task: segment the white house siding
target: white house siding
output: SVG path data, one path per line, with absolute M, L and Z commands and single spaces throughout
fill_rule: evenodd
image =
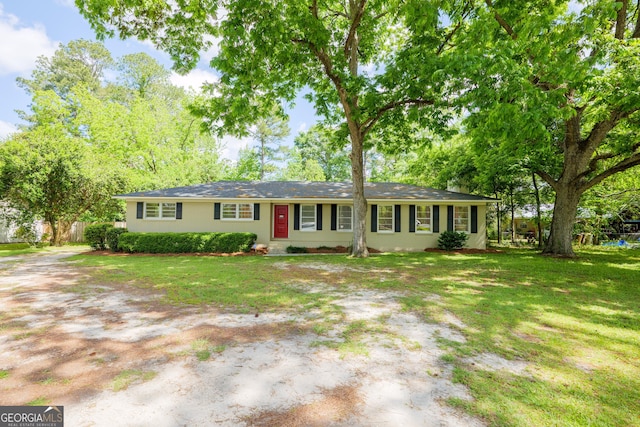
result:
M 265 244 L 271 248 L 283 251 L 289 246 L 308 247 L 329 246 L 351 246 L 353 233 L 331 230 L 331 206 L 333 201 L 322 201 L 322 230 L 310 231 L 294 230 L 294 203 L 280 202 L 276 201 L 260 202 L 260 220 L 228 220 L 214 219 L 214 202 L 227 203 L 257 203 L 256 201 L 240 200 L 219 200 L 195 201 L 154 199 L 153 202 L 182 202 L 182 219 L 163 220 L 141 219 L 136 218 L 137 201 L 127 201 L 127 228 L 133 232 L 251 232 L 257 234 L 257 243 Z M 423 234 L 409 231 L 409 205 L 421 203 L 417 201 L 383 201 L 370 201 L 366 221 L 367 243 L 369 247 L 385 252 L 405 251 L 410 252 L 422 251 L 426 248 L 436 248 L 439 235 L 447 229 L 447 206 L 477 206 L 477 233 L 470 233 L 466 248 L 486 249 L 486 204 L 433 202 L 428 204 L 440 206 L 439 233 Z M 385 233 L 371 231 L 371 207 L 382 204 L 400 205 L 400 232 Z M 288 239 L 274 239 L 273 219 L 275 205 L 289 205 L 288 222 Z M 300 204 L 319 204 L 319 200 Z
M 257 243 L 268 244 L 271 234 L 271 222 L 270 203 L 260 203 L 260 220 L 230 220 L 214 219 L 214 201 L 197 201 L 193 202 L 180 200 L 152 200 L 152 202 L 182 202 L 182 219 L 159 220 L 155 219 L 136 219 L 137 207 L 137 201 L 127 201 L 127 229 L 132 232 L 249 232 L 254 233 L 258 236 Z M 230 203 L 238 203 L 238 201 L 229 201 L 221 200 L 215 202 Z M 254 201 L 239 201 L 243 203 L 254 203 Z
M 431 204 L 440 206 L 439 232 L 423 234 L 409 231 L 409 205 L 417 203 L 415 201 L 399 203 L 384 201 L 382 202 L 369 202 L 366 220 L 366 237 L 368 246 L 384 252 L 413 252 L 422 251 L 427 248 L 436 248 L 440 233 L 447 230 L 447 206 L 451 205 L 458 206 L 477 206 L 477 233 L 469 233 L 469 238 L 465 247 L 479 249 L 486 249 L 486 205 L 455 203 L 446 204 L 436 203 Z M 331 203 L 323 203 L 323 231 L 293 231 L 293 204 L 289 204 L 289 238 L 272 240 L 269 247 L 285 250 L 287 246 L 308 247 L 326 246 L 330 247 L 339 246 L 350 246 L 352 242 L 352 233 L 346 232 L 332 231 L 330 227 L 331 211 Z M 390 204 L 394 205 L 401 204 L 401 232 L 371 232 L 371 208 L 372 204 Z

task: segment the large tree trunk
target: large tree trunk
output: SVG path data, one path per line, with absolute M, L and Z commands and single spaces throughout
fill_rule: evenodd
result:
M 351 154 L 352 178 L 353 191 L 354 219 L 352 256 L 357 257 L 367 257 L 369 254 L 366 242 L 366 226 L 367 204 L 364 193 L 364 168 L 362 136 L 357 132 L 352 132 L 351 136 L 352 146 Z
M 582 192 L 568 184 L 559 182 L 556 188 L 556 196 L 550 234 L 549 239 L 543 251 L 544 254 L 551 254 L 571 257 L 575 256 L 572 245 L 573 231 L 578 206 Z
M 537 183 L 536 176 L 535 172 L 532 172 L 532 182 L 533 184 L 536 203 L 536 221 L 538 244 L 538 248 L 543 248 L 543 232 L 541 218 L 541 207 L 540 192 Z

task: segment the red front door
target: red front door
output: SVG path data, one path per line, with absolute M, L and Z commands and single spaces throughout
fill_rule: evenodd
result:
M 275 205 L 274 210 L 274 238 L 288 238 L 288 205 Z

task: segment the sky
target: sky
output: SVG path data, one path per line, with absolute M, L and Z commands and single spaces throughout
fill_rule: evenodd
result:
M 39 56 L 51 56 L 60 44 L 66 44 L 70 41 L 79 39 L 96 40 L 95 35 L 88 23 L 79 13 L 72 0 L 0 0 L 0 140 L 16 130 L 21 122 L 15 110 L 28 110 L 30 98 L 25 91 L 16 84 L 16 77 L 30 77 Z M 116 38 L 106 40 L 104 44 L 115 59 L 130 53 L 144 52 L 152 56 L 167 68 L 172 66 L 168 55 L 155 49 L 151 44 L 133 39 L 121 40 Z M 289 126 L 291 130 L 290 136 L 283 143 L 291 145 L 294 137 L 300 132 L 306 130 L 317 121 L 313 108 L 307 101 L 299 97 L 294 108 L 288 111 L 290 118 Z M 197 68 L 184 77 L 173 72 L 171 80 L 175 85 L 196 89 L 205 81 L 214 82 L 219 76 L 206 64 L 214 52 L 206 52 Z M 238 151 L 241 147 L 253 144 L 249 138 L 241 140 L 227 136 L 223 140 L 223 156 L 236 161 Z

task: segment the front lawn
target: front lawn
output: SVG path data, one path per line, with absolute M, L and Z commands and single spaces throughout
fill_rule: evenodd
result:
M 397 293 L 404 309 L 418 313 L 428 322 L 444 322 L 457 329 L 467 338 L 464 344 L 440 338 L 440 343 L 448 352 L 445 360 L 453 365 L 455 380 L 466 385 L 476 399 L 472 402 L 452 399 L 448 402 L 497 426 L 596 426 L 640 426 L 640 251 L 596 248 L 578 252 L 579 258 L 571 260 L 543 257 L 530 250 L 508 250 L 504 252 L 462 255 L 442 253 L 388 254 L 358 260 L 340 256 L 285 257 L 109 256 L 80 255 L 73 259 L 82 266 L 97 267 L 93 272 L 102 281 L 116 281 L 159 290 L 174 304 L 209 304 L 240 312 L 291 310 L 305 310 L 314 307 L 331 312 L 331 298 L 307 293 L 306 289 L 327 286 L 354 289 L 373 288 Z M 526 372 L 520 375 L 503 371 L 488 371 L 471 362 L 472 356 L 487 353 L 529 363 Z

